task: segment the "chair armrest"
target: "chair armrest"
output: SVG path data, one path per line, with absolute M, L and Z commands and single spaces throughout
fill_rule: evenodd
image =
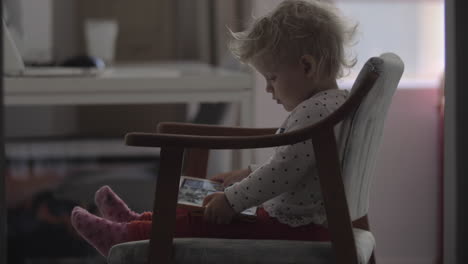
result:
M 290 132 L 279 135 L 259 136 L 199 136 L 187 135 L 167 134 L 132 132 L 125 135 L 125 143 L 130 146 L 151 147 L 173 147 L 188 148 L 211 149 L 238 149 L 261 148 L 271 147 L 289 144 L 293 144 L 310 138 L 310 135 Z
M 172 134 L 197 135 L 202 136 L 247 136 L 264 135 L 268 135 L 275 134 L 277 128 L 250 128 L 232 127 L 213 125 L 204 125 L 188 123 L 172 122 L 160 122 L 157 127 L 157 133 Z
M 173 122 L 160 122 L 157 127 L 157 132 L 163 134 L 177 134 L 207 136 L 241 136 L 264 135 L 268 135 L 275 134 L 277 128 L 249 128 L 231 127 L 212 125 L 204 125 L 187 123 Z M 205 178 L 207 171 L 207 164 L 209 153 L 209 149 L 186 149 L 185 159 L 184 174 L 189 175 L 194 177 Z

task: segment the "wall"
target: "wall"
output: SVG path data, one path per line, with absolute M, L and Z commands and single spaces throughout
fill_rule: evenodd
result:
M 81 44 L 82 36 L 78 33 L 80 28 L 77 15 L 78 5 L 77 0 L 68 0 L 66 1 L 53 1 L 52 6 L 52 27 L 53 35 L 52 42 L 53 58 L 57 61 L 63 61 L 71 56 L 83 54 L 84 52 L 84 48 Z
M 22 33 L 23 31 L 21 50 L 25 61 L 36 62 L 49 62 L 52 58 L 52 36 L 51 23 L 52 23 L 50 6 L 52 0 L 19 0 L 19 5 L 21 6 L 22 26 Z
M 401 85 L 395 95 L 387 117 L 380 153 L 377 162 L 370 200 L 369 218 L 377 243 L 376 255 L 380 263 L 387 264 L 411 264 L 435 263 L 438 256 L 439 236 L 440 198 L 441 200 L 440 187 L 441 176 L 439 172 L 440 161 L 438 140 L 439 124 L 437 108 L 438 102 L 438 90 L 433 88 L 413 89 L 405 89 Z

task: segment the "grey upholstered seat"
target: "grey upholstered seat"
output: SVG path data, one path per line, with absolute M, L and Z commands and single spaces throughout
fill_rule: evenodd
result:
M 217 264 L 221 263 L 226 264 L 244 264 L 255 263 L 276 264 L 293 263 L 298 264 L 305 263 L 323 264 L 334 263 L 332 255 L 331 243 L 327 242 L 315 242 L 272 240 L 219 239 L 209 238 L 176 238 L 174 241 L 175 263 L 194 264 Z M 129 242 L 116 245 L 111 249 L 108 259 L 108 263 L 117 264 L 146 264 L 148 253 L 148 239 L 143 241 Z M 367 263 L 372 253 L 375 243 L 374 237 L 370 232 L 359 229 L 354 229 L 354 231 L 360 263 Z
M 367 217 L 369 201 L 370 184 L 374 175 L 373 169 L 383 131 L 386 114 L 397 86 L 402 75 L 404 66 L 401 60 L 396 54 L 386 53 L 378 57 L 371 58 L 364 66 L 355 82 L 348 101 L 353 102 L 351 98 L 358 98 L 366 85 L 372 87 L 354 110 L 344 113 L 340 130 L 337 136 L 338 142 L 335 158 L 336 162 L 326 168 L 324 175 L 320 175 L 321 181 L 331 179 L 330 168 L 335 169 L 341 165 L 341 170 L 337 170 L 335 179 L 341 184 L 340 175 L 344 186 L 340 187 L 346 195 L 340 196 L 344 204 L 343 208 L 349 211 L 349 215 L 345 214 L 348 219 L 344 221 L 342 225 L 334 225 L 335 229 L 330 228 L 334 249 L 332 252 L 332 243 L 279 240 L 252 240 L 234 239 L 178 238 L 173 240 L 173 254 L 171 255 L 171 243 L 162 252 L 168 252 L 164 261 L 170 263 L 172 258 L 177 263 L 270 263 L 335 263 L 335 259 L 341 263 L 368 263 L 375 247 L 375 239 L 371 232 L 355 228 L 351 230 L 351 220 L 355 227 L 368 229 Z M 149 242 L 147 240 L 120 244 L 113 247 L 108 257 L 109 264 L 138 264 L 148 263 L 148 252 Z M 342 210 L 340 205 L 328 209 L 326 203 L 327 215 L 331 227 L 333 221 L 344 219 L 328 212 Z M 130 141 L 133 145 L 144 146 L 159 146 L 153 141 L 147 141 Z M 339 247 L 338 242 L 344 231 L 346 234 L 348 248 Z M 336 200 L 337 189 L 325 189 L 329 193 L 334 193 L 327 202 L 331 203 Z M 365 219 L 366 224 L 362 227 L 356 224 L 361 219 Z M 369 76 L 375 76 L 376 72 L 379 76 L 369 83 Z M 353 252 L 353 261 L 346 257 L 349 252 Z M 328 163 L 321 158 L 321 163 L 318 159 L 317 164 Z M 333 130 L 329 130 L 334 143 Z M 328 147 L 323 153 L 331 152 Z M 144 135 L 140 137 L 144 139 L 150 136 Z M 356 246 L 354 250 L 353 242 Z

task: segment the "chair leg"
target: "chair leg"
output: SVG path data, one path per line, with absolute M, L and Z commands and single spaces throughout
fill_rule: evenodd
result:
M 331 238 L 332 246 L 335 256 L 335 263 L 349 264 L 358 263 L 357 251 L 348 206 L 346 200 L 346 196 L 341 174 L 339 156 L 337 150 L 337 145 L 334 133 L 333 127 L 326 127 L 312 134 L 313 149 L 315 153 L 317 167 L 322 194 Z
M 148 264 L 164 264 L 173 263 L 173 257 L 172 253 L 174 229 L 175 229 L 176 211 L 178 191 L 184 149 L 174 148 L 161 148 L 161 164 L 157 178 L 154 202 L 151 237 L 149 244 Z

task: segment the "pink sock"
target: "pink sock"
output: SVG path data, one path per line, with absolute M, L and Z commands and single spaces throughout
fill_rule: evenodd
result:
M 130 241 L 128 231 L 127 223 L 118 223 L 109 221 L 109 220 L 98 217 L 92 214 L 80 207 L 75 207 L 71 214 L 71 221 L 72 225 L 79 234 L 89 243 L 99 251 L 103 256 L 107 257 L 110 249 L 113 245 L 125 242 Z
M 103 218 L 116 222 L 127 222 L 140 219 L 140 214 L 132 211 L 118 195 L 114 193 L 110 187 L 106 185 L 100 188 L 95 194 L 95 202 Z

